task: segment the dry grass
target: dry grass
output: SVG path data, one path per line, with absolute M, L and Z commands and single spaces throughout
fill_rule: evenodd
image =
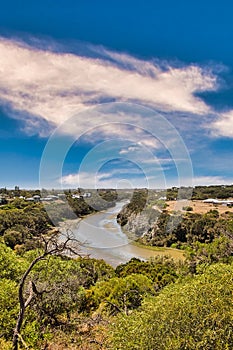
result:
M 204 214 L 211 210 L 218 210 L 219 214 L 223 214 L 227 211 L 233 212 L 233 207 L 231 208 L 224 205 L 218 204 L 220 205 L 209 203 L 204 203 L 203 201 L 199 200 L 193 200 L 191 201 L 168 201 L 166 202 L 167 206 L 166 209 L 170 212 L 174 211 L 181 210 L 185 207 L 188 206 L 192 207 L 192 212 L 195 213 Z

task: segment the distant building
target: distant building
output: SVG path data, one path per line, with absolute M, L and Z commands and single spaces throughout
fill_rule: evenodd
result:
M 232 206 L 233 204 L 233 200 L 230 199 L 226 200 L 221 200 L 211 198 L 203 200 L 203 203 L 209 203 L 223 205 L 228 206 Z
M 28 201 L 35 202 L 40 202 L 41 197 L 39 195 L 35 195 L 32 197 L 27 198 L 24 200 Z
M 59 199 L 59 196 L 55 195 L 48 195 L 47 198 L 51 198 L 51 199 L 55 200 Z
M 203 200 L 203 203 L 214 203 L 218 200 L 212 198 L 208 198 L 208 199 Z
M 27 201 L 29 201 L 34 202 L 34 198 L 33 197 L 29 197 L 29 198 L 24 199 Z
M 43 200 L 45 202 L 54 201 L 54 199 L 50 197 L 43 197 L 40 199 L 43 203 Z
M 63 193 L 59 193 L 57 194 L 58 198 L 66 198 L 66 195 Z
M 83 196 L 75 194 L 73 194 L 72 197 L 74 199 L 78 199 L 83 198 Z
M 35 195 L 33 196 L 34 202 L 39 202 L 41 197 L 39 195 Z

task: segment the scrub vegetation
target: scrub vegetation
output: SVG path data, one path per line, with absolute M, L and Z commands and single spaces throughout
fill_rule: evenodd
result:
M 59 242 L 55 228 L 50 221 L 41 203 L 29 203 L 22 199 L 17 198 L 1 206 L 0 215 L 0 349 L 43 349 L 51 350 L 100 349 L 177 350 L 188 349 L 225 350 L 233 348 L 233 307 L 232 303 L 233 283 L 233 253 L 232 245 L 233 219 L 230 213 L 220 215 L 216 210 L 204 215 L 198 215 L 188 211 L 173 233 L 172 229 L 168 234 L 164 229 L 168 213 L 164 213 L 160 217 L 153 245 L 175 246 L 182 249 L 186 257 L 184 261 L 175 261 L 167 257 L 157 257 L 145 262 L 135 258 L 114 268 L 103 261 L 79 255 L 78 243 L 68 231 L 65 240 Z M 131 215 L 136 207 L 137 216 L 147 200 L 150 220 L 153 225 L 153 216 L 146 192 L 138 192 L 131 197 Z M 110 202 L 112 201 L 111 194 L 102 192 Z M 148 237 L 140 238 L 151 245 L 151 240 L 146 241 Z M 139 204 L 141 193 L 143 202 Z M 67 251 L 74 254 L 67 256 Z M 20 318 L 21 325 L 17 327 Z

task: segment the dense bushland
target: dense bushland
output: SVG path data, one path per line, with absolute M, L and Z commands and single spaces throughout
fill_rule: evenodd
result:
M 114 268 L 102 261 L 78 256 L 71 258 L 63 254 L 49 255 L 37 262 L 27 276 L 22 292 L 27 301 L 33 291 L 32 297 L 25 313 L 20 334 L 19 349 L 75 350 L 116 349 L 181 350 L 185 349 L 224 350 L 233 348 L 233 307 L 232 303 L 233 283 L 233 251 L 232 246 L 233 216 L 229 213 L 219 216 L 218 212 L 213 211 L 203 215 L 188 213 L 175 229 L 166 235 L 167 212 L 160 216 L 161 223 L 157 222 L 157 234 L 153 238 L 167 243 L 169 238 L 173 244 L 184 249 L 186 260 L 182 262 L 176 262 L 167 257 L 158 257 L 145 262 L 135 258 Z M 34 204 L 17 199 L 0 208 L 0 349 L 7 350 L 12 349 L 12 339 L 19 309 L 18 292 L 19 284 L 24 273 L 43 250 L 40 237 L 51 237 L 51 232 L 54 228 L 41 204 Z M 147 195 L 145 191 L 141 193 L 137 191 L 133 200 L 133 207 L 139 212 L 145 203 Z M 111 203 L 112 195 L 103 191 L 102 195 L 107 197 Z M 145 200 L 139 205 L 138 201 L 141 194 Z M 152 222 L 154 213 L 148 208 Z M 76 207 L 80 216 L 85 214 Z M 53 204 L 56 213 L 58 204 Z

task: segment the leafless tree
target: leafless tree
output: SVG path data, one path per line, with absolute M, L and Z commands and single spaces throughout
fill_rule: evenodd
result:
M 79 251 L 79 242 L 74 238 L 73 234 L 69 229 L 65 233 L 61 234 L 56 231 L 49 236 L 41 236 L 40 238 L 41 254 L 36 257 L 31 263 L 23 275 L 20 281 L 19 286 L 18 292 L 19 304 L 20 307 L 16 324 L 13 335 L 13 350 L 18 350 L 19 340 L 26 345 L 20 333 L 22 326 L 25 314 L 25 310 L 36 296 L 40 293 L 37 289 L 36 284 L 32 280 L 28 280 L 30 273 L 35 265 L 40 261 L 45 260 L 50 256 L 55 255 L 78 255 Z M 25 288 L 27 284 L 29 291 L 29 295 L 25 298 Z

